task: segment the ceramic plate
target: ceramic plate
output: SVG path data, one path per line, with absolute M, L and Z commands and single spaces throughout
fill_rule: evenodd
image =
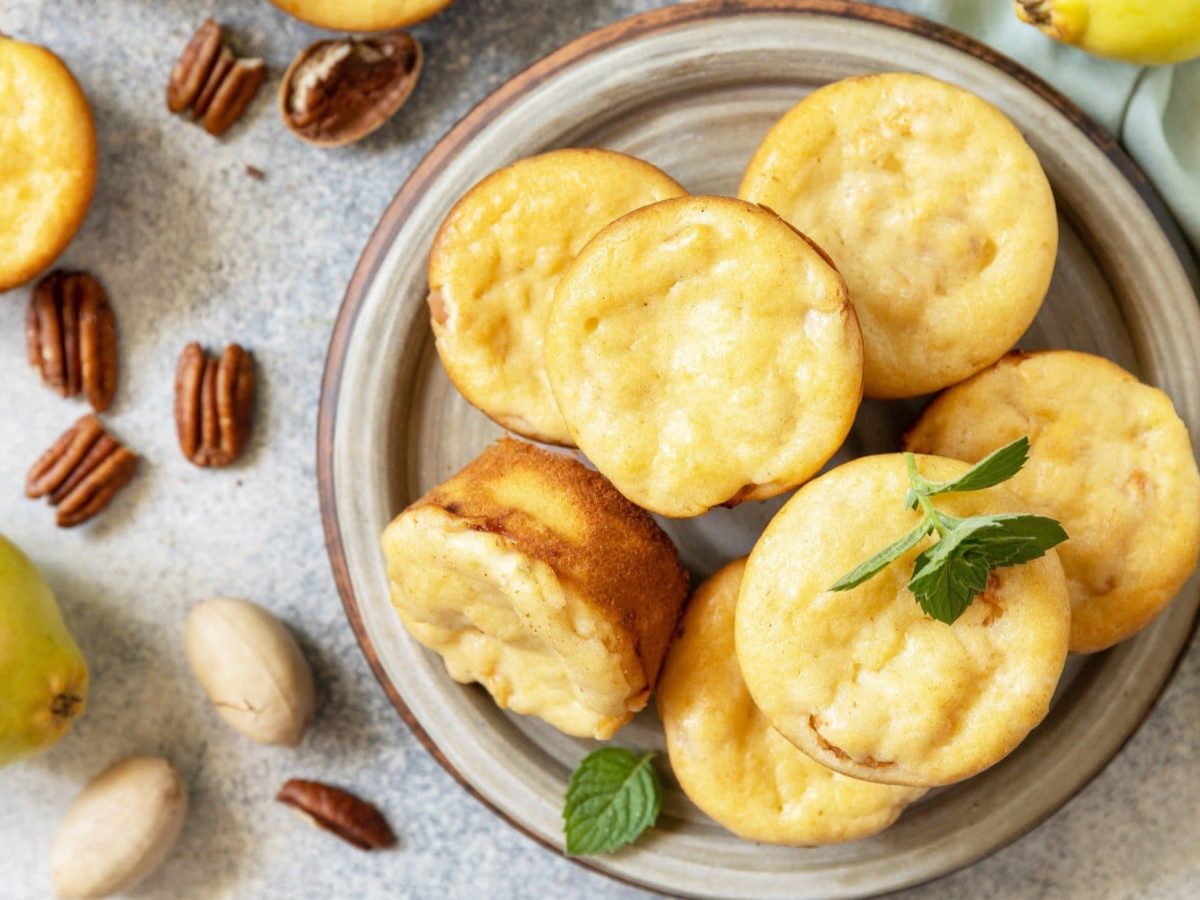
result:
M 439 143 L 398 193 L 371 239 L 349 287 L 330 347 L 319 425 L 319 475 L 329 550 L 348 617 L 374 670 L 401 715 L 448 770 L 509 822 L 554 849 L 561 848 L 561 801 L 569 773 L 593 745 L 497 709 L 481 689 L 454 684 L 437 658 L 408 638 L 391 609 L 378 535 L 398 511 L 476 456 L 501 431 L 454 392 L 438 363 L 427 320 L 425 260 L 434 231 L 455 200 L 485 174 L 517 158 L 563 145 L 603 146 L 635 154 L 663 168 L 696 193 L 733 193 L 753 150 L 774 120 L 813 88 L 851 74 L 901 69 L 923 72 L 958 84 L 995 103 L 1015 121 L 1038 153 L 1055 190 L 1061 216 L 1061 246 L 1050 296 L 1021 347 L 1067 347 L 1104 354 L 1169 392 L 1196 439 L 1200 418 L 1200 321 L 1181 239 L 1142 175 L 1106 135 L 1054 91 L 1008 60 L 963 36 L 899 13 L 827 0 L 795 3 L 748 0 L 685 4 L 646 14 L 588 35 L 532 66 L 483 102 Z M 833 848 L 787 849 L 742 842 L 699 813 L 669 781 L 660 826 L 630 849 L 585 863 L 627 881 L 682 895 L 780 898 L 866 895 L 922 882 L 965 865 L 1004 845 L 1046 818 L 1097 773 L 1136 729 L 1167 681 L 1192 628 L 1199 600 L 1195 580 L 1151 628 L 1110 652 L 1072 662 L 1051 715 L 1012 756 L 977 778 L 927 797 L 881 836 Z M 704 576 L 750 548 L 781 499 L 666 524 L 694 577 Z M 842 457 L 895 449 L 920 404 L 866 404 Z M 617 735 L 622 746 L 662 749 L 661 726 L 650 709 Z

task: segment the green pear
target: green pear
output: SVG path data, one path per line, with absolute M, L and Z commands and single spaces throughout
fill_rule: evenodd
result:
M 79 647 L 65 625 L 51 589 L 35 566 L 16 546 L 0 535 L 0 767 L 46 749 L 61 737 L 84 708 L 88 682 L 88 669 Z

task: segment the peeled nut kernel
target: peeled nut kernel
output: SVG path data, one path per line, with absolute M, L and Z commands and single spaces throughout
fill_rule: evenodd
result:
M 51 857 L 51 873 L 56 896 L 66 898 L 91 898 L 107 896 L 128 889 L 154 871 L 168 855 L 182 830 L 187 810 L 187 789 L 170 761 L 153 757 L 135 757 L 116 763 L 89 783 L 70 806 L 54 839 Z
M 185 639 L 186 654 L 192 670 L 205 693 L 228 724 L 247 737 L 261 744 L 295 746 L 301 741 L 311 721 L 314 708 L 314 687 L 310 668 L 290 631 L 265 609 L 249 601 L 232 598 L 215 598 L 197 604 L 188 616 Z
M 280 112 L 286 126 L 301 139 L 316 146 L 335 147 L 354 142 L 379 128 L 406 102 L 418 80 L 423 60 L 421 44 L 404 31 L 367 38 L 318 41 L 301 52 L 286 71 L 279 92 Z

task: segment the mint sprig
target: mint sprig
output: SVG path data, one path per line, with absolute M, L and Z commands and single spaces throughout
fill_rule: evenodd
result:
M 934 508 L 931 498 L 941 493 L 979 491 L 1002 483 L 1018 473 L 1027 461 L 1030 445 L 1028 437 L 1022 437 L 988 455 L 957 479 L 944 482 L 929 481 L 918 472 L 913 454 L 904 453 L 911 487 L 903 501 L 908 508 L 923 510 L 922 521 L 905 536 L 881 550 L 836 582 L 830 590 L 845 591 L 865 582 L 912 549 L 926 536 L 936 533 L 939 540 L 917 555 L 908 587 L 924 611 L 933 618 L 952 625 L 985 588 L 992 570 L 1023 563 L 1042 556 L 1050 549 L 1069 538 L 1059 522 L 1051 518 L 1029 514 L 1001 514 L 957 519 Z
M 650 752 L 638 755 L 624 748 L 605 747 L 591 753 L 583 759 L 571 778 L 566 795 L 563 815 L 567 854 L 572 856 L 610 853 L 634 840 L 656 821 L 661 808 L 662 788 L 657 774 L 650 762 L 654 754 Z

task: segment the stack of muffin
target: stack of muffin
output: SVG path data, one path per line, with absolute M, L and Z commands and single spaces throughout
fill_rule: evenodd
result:
M 451 379 L 469 401 L 510 431 L 539 442 L 578 448 L 598 472 L 573 457 L 507 438 L 399 515 L 382 536 L 396 610 L 412 636 L 442 656 L 452 678 L 483 684 L 501 706 L 541 718 L 570 735 L 607 740 L 656 694 L 674 772 L 689 798 L 736 834 L 796 846 L 851 840 L 883 830 L 924 790 L 968 778 L 1005 757 L 1044 718 L 1068 652 L 1097 652 L 1137 632 L 1171 600 L 1195 567 L 1200 541 L 1200 481 L 1188 435 L 1167 397 L 1106 360 L 1073 351 L 1010 353 L 1047 295 L 1058 243 L 1054 196 L 1034 153 L 1002 112 L 962 89 L 913 73 L 847 79 L 813 92 L 774 125 L 748 166 L 737 199 L 692 195 L 655 166 L 613 151 L 567 148 L 520 161 L 483 179 L 449 213 L 431 249 L 429 307 L 438 350 Z M 928 478 L 952 478 L 996 448 L 1026 434 L 1033 444 L 1026 469 L 1002 487 L 938 498 L 950 515 L 1029 511 L 1060 519 L 1071 538 L 1056 554 L 993 572 L 984 595 L 952 626 L 926 617 L 906 586 L 921 542 L 877 577 L 845 593 L 830 593 L 832 581 L 918 521 L 902 503 L 908 476 L 899 453 L 858 459 L 816 477 L 849 434 L 862 397 L 908 398 L 943 390 L 905 438 Z M 772 497 L 798 488 L 745 559 L 727 564 L 691 597 L 671 542 L 648 513 L 691 518 L 716 507 Z

